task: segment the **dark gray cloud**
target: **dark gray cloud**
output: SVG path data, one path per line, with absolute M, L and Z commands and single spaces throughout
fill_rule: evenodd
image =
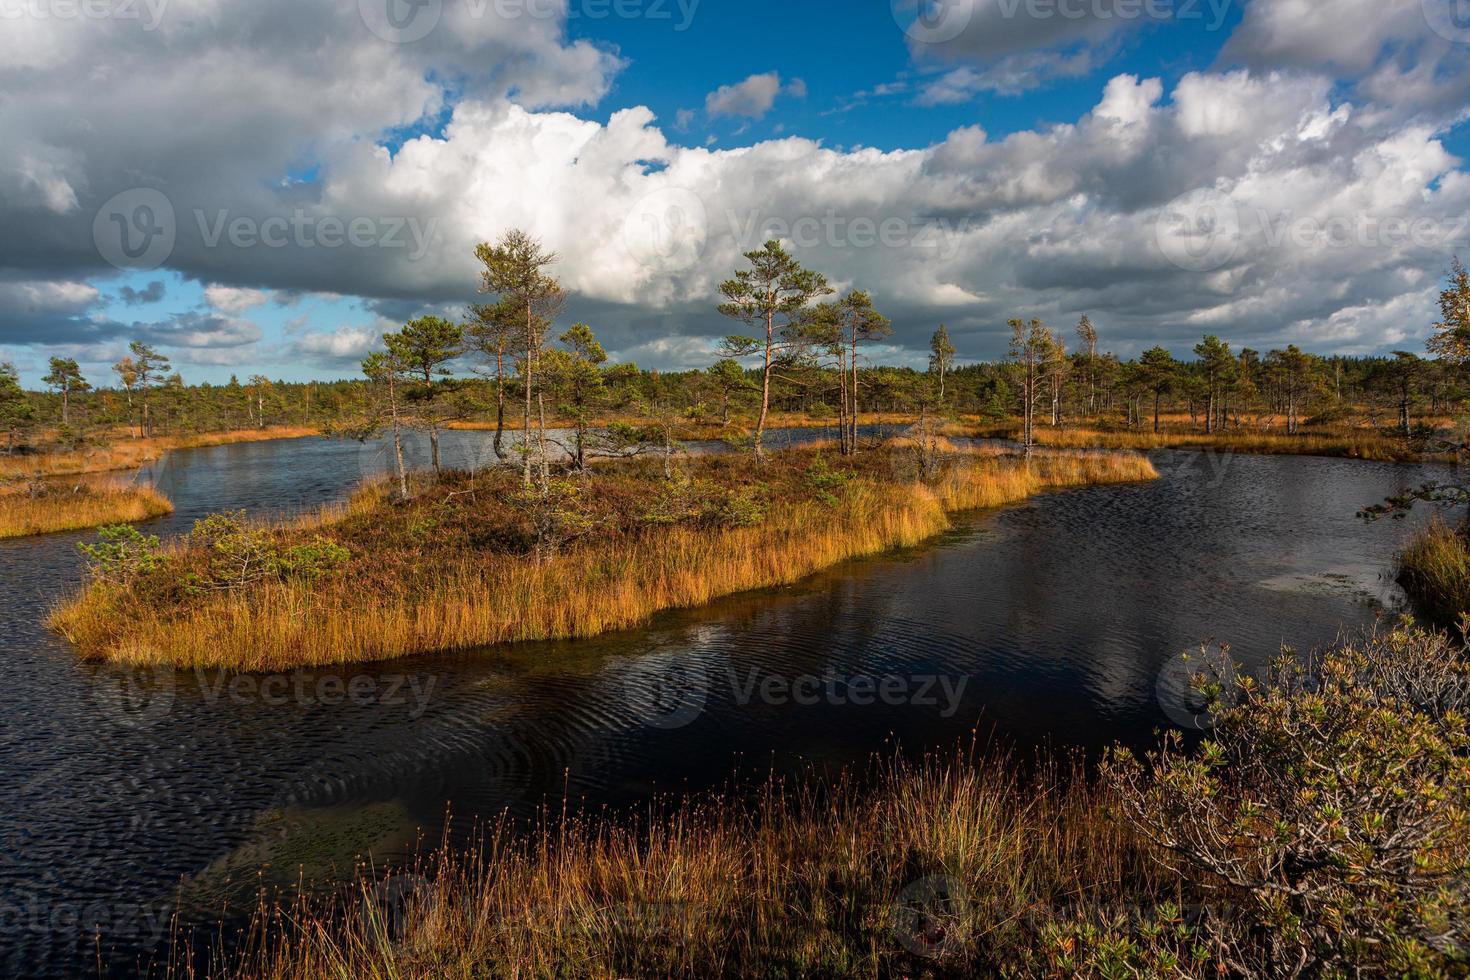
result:
M 451 4 L 422 40 L 393 44 L 363 25 L 356 0 L 172 0 L 157 26 L 31 19 L 7 22 L 0 56 L 0 345 L 93 344 L 100 359 L 134 333 L 199 360 L 264 357 L 349 367 L 380 331 L 428 310 L 455 311 L 477 299 L 473 245 L 519 225 L 563 253 L 555 271 L 574 295 L 567 317 L 588 319 L 617 354 L 650 366 L 685 366 L 712 354 L 710 341 L 735 328 L 713 311 L 719 284 L 766 235 L 779 237 L 841 288 L 868 287 L 896 324 L 895 346 L 918 359 L 935 324 L 947 322 L 967 358 L 1001 354 L 1007 317 L 1039 315 L 1064 328 L 1086 311 L 1121 351 L 1163 339 L 1182 348 L 1204 331 L 1315 348 L 1386 349 L 1427 328 L 1438 274 L 1454 250 L 1470 251 L 1455 223 L 1470 210 L 1470 180 L 1435 135 L 1460 110 L 1447 99 L 1467 78 L 1464 47 L 1416 36 L 1400 2 L 1321 32 L 1303 4 L 1255 0 L 1220 67 L 1173 83 L 1122 75 L 1106 83 L 1093 110 L 1070 122 L 992 139 L 979 128 L 959 129 L 937 145 L 884 153 L 787 138 L 722 152 L 673 145 L 644 108 L 593 121 L 541 109 L 597 103 L 620 64 L 613 55 L 565 38 L 556 20 L 499 21 Z M 1141 24 L 1009 14 L 976 0 L 957 34 L 925 40 L 924 61 L 972 74 L 948 80 L 958 94 L 1006 78 L 1017 88 L 1050 71 L 1087 70 Z M 153 249 L 163 266 L 207 286 L 208 308 L 159 322 L 122 325 L 100 314 L 96 282 Z M 255 306 L 320 291 L 364 298 L 368 322 L 296 331 L 272 348 L 247 316 Z M 383 148 L 385 134 L 418 125 L 435 133 Z M 121 290 L 125 303 L 151 300 L 153 286 Z M 1430 222 L 1428 234 L 1396 232 L 1393 222 Z
M 160 280 L 154 280 L 141 290 L 128 286 L 124 286 L 119 289 L 119 295 L 127 306 L 161 302 L 165 298 L 166 292 L 165 284 Z

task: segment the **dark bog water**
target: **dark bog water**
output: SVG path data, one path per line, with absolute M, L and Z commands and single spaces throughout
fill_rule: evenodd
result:
M 135 674 L 83 663 L 40 625 L 47 607 L 79 581 L 75 534 L 0 543 L 0 659 L 0 973 L 71 975 L 96 972 L 99 957 L 126 973 L 168 941 L 167 918 L 175 907 L 206 922 L 249 902 L 257 884 L 340 878 L 369 852 L 380 865 L 436 839 L 449 806 L 459 827 L 506 809 L 528 816 L 549 798 L 612 806 L 639 804 L 660 791 L 722 785 L 732 773 L 856 761 L 896 740 L 908 748 L 947 747 L 977 728 L 1024 752 L 1041 745 L 1095 748 L 1118 740 L 1141 746 L 1169 719 L 1157 697 L 1161 670 L 1181 650 L 1211 638 L 1229 642 L 1237 659 L 1259 664 L 1285 642 L 1305 647 L 1326 643 L 1401 599 L 1384 573 L 1410 526 L 1355 521 L 1356 508 L 1428 478 L 1432 468 L 1310 458 L 1157 453 L 1157 483 L 1062 492 L 974 518 L 927 548 L 843 566 L 788 590 L 729 598 L 703 610 L 662 615 L 646 628 L 600 639 L 269 677 L 164 672 Z M 305 439 L 175 453 L 155 474 L 179 510 L 148 530 L 176 534 L 211 510 L 290 511 L 332 500 L 384 463 L 376 447 Z M 446 435 L 448 465 L 484 460 L 484 434 Z

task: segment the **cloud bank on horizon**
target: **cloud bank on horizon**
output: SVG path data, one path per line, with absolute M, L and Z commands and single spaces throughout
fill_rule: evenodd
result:
M 1362 353 L 1422 347 L 1451 255 L 1470 253 L 1470 177 L 1455 150 L 1470 108 L 1470 23 L 1454 0 L 957 0 L 897 0 L 848 35 L 835 13 L 827 46 L 852 46 L 853 58 L 773 60 L 741 78 L 726 59 L 700 57 L 700 18 L 721 18 L 708 0 L 373 0 L 0 0 L 0 351 L 34 384 L 49 353 L 68 353 L 100 372 L 136 337 L 165 346 L 188 377 L 348 375 L 384 329 L 430 309 L 454 316 L 477 297 L 473 245 L 525 226 L 561 255 L 556 271 L 614 356 L 658 368 L 705 366 L 727 325 L 714 311 L 718 284 L 765 238 L 779 237 L 840 287 L 866 287 L 897 327 L 888 361 L 919 363 L 933 327 L 945 321 L 965 360 L 1001 354 L 1006 318 L 1038 316 L 1064 329 L 1088 312 L 1109 348 L 1128 355 L 1157 342 L 1183 350 L 1206 332 L 1261 349 L 1293 342 L 1315 351 Z M 660 46 L 684 46 L 679 76 L 635 51 L 637 29 L 661 31 Z M 872 138 L 842 143 L 822 131 L 858 105 Z M 643 18 L 614 41 L 598 35 L 612 9 Z M 659 110 L 622 92 L 642 80 L 669 93 Z M 851 65 L 867 48 L 891 53 L 858 79 Z M 933 137 L 898 146 L 881 134 L 921 132 L 932 114 Z M 746 19 L 780 18 L 781 5 L 744 3 Z

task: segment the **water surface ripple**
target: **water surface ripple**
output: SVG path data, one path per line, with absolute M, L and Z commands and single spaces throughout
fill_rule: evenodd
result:
M 1237 658 L 1260 664 L 1282 644 L 1321 645 L 1401 599 L 1384 572 L 1411 525 L 1355 521 L 1356 508 L 1426 479 L 1430 467 L 1310 458 L 1155 454 L 1163 478 L 1153 484 L 1065 491 L 972 519 L 928 547 L 844 566 L 788 589 L 729 598 L 703 610 L 662 614 L 646 627 L 605 638 L 263 678 L 185 672 L 136 675 L 82 662 L 40 623 L 48 607 L 79 582 L 78 533 L 0 543 L 0 653 L 8 681 L 0 691 L 0 969 L 8 975 L 95 973 L 99 953 L 124 974 L 166 942 L 167 914 L 177 905 L 205 921 L 248 902 L 257 884 L 344 876 L 368 852 L 380 863 L 436 838 L 449 807 L 459 827 L 507 809 L 526 817 L 565 791 L 586 805 L 635 806 L 661 791 L 722 785 L 737 764 L 751 770 L 858 761 L 895 739 L 912 748 L 947 746 L 978 727 L 1018 747 L 1146 744 L 1166 721 L 1155 694 L 1161 667 L 1183 649 L 1213 637 L 1231 643 Z M 201 515 L 226 508 L 281 515 L 335 500 L 386 462 L 380 446 L 302 439 L 173 453 L 150 474 L 178 505 L 149 532 L 179 534 Z M 485 434 L 449 433 L 444 442 L 450 466 L 488 459 Z

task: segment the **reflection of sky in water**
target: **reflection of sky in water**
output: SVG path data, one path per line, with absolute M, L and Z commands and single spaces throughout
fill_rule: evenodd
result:
M 747 773 L 858 761 L 895 740 L 914 748 L 949 746 L 976 727 L 1026 751 L 1045 743 L 1095 748 L 1119 739 L 1142 745 L 1164 721 L 1154 691 L 1167 658 L 1213 637 L 1248 663 L 1263 664 L 1283 641 L 1311 647 L 1373 616 L 1368 594 L 1393 600 L 1394 588 L 1381 578 L 1408 525 L 1356 521 L 1357 508 L 1426 478 L 1426 468 L 1295 457 L 1218 457 L 1158 454 L 1164 478 L 1150 485 L 1072 490 L 980 518 L 925 549 L 848 565 L 791 589 L 725 599 L 706 609 L 661 615 L 646 629 L 585 641 L 369 665 L 337 673 L 434 685 L 425 705 L 277 704 L 219 696 L 215 678 L 174 675 L 166 713 L 131 727 L 117 724 L 111 670 L 81 663 L 39 624 L 48 605 L 78 578 L 74 534 L 0 544 L 6 596 L 0 645 L 9 671 L 0 712 L 0 886 L 10 902 L 43 915 L 72 909 L 117 924 L 127 910 L 170 898 L 182 878 L 186 900 L 206 906 L 237 890 L 261 859 L 329 876 L 366 849 L 385 856 L 411 847 L 420 827 L 431 842 L 450 807 L 460 829 L 507 807 L 523 817 L 569 790 L 575 804 L 639 805 L 661 790 L 722 786 L 737 767 Z M 179 510 L 149 527 L 153 533 L 180 533 L 205 512 L 236 508 L 281 513 L 334 501 L 382 460 L 376 447 L 314 439 L 215 448 L 171 455 L 156 476 Z M 916 700 L 926 677 L 965 685 L 951 716 L 937 703 L 766 702 L 760 683 L 774 677 L 779 691 L 805 676 L 844 691 L 892 677 Z M 0 966 L 29 973 L 45 958 L 68 976 L 92 961 L 91 945 L 77 931 L 6 928 L 0 936 Z M 446 464 L 486 457 L 491 433 L 444 433 Z M 410 454 L 426 459 L 426 440 L 410 437 Z

